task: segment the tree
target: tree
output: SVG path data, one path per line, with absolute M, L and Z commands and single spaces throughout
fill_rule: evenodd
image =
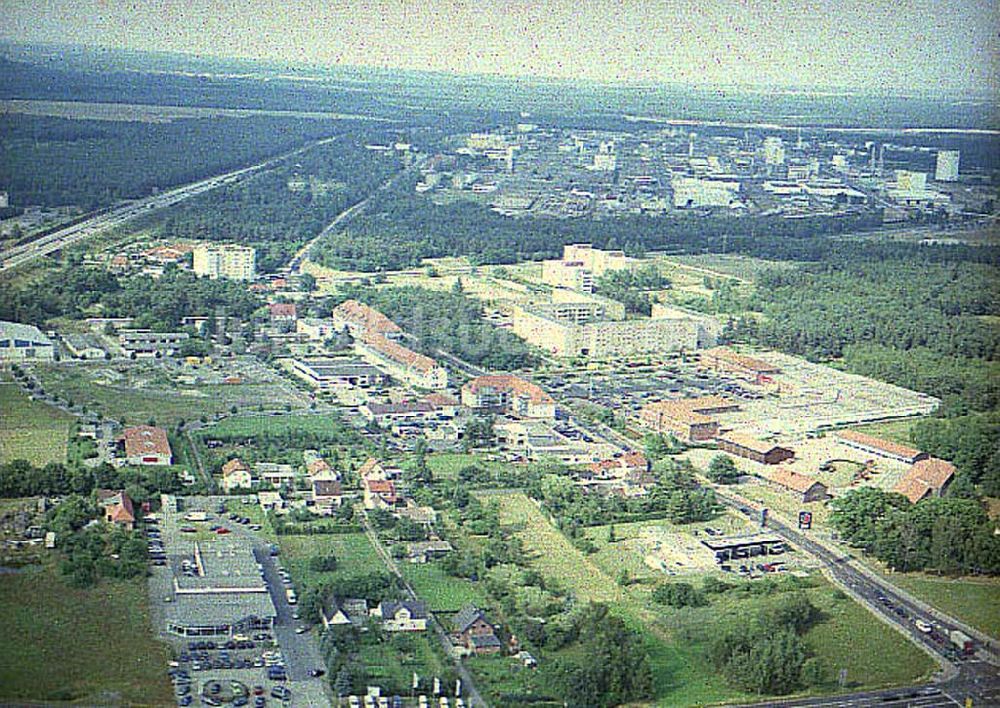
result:
M 691 584 L 684 582 L 677 582 L 658 585 L 652 594 L 654 601 L 676 608 L 685 607 L 695 607 L 707 605 L 707 600 L 703 593 L 694 588 Z
M 708 468 L 707 476 L 714 482 L 720 484 L 734 484 L 739 480 L 740 473 L 731 457 L 724 454 L 720 454 L 713 457 Z

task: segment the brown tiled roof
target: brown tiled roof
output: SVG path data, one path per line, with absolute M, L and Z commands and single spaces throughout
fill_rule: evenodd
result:
M 400 327 L 379 311 L 355 300 L 347 300 L 336 307 L 333 311 L 334 316 L 363 328 L 367 332 L 375 334 L 398 333 L 402 331 Z
M 342 488 L 340 482 L 329 480 L 315 480 L 312 485 L 314 496 L 342 496 Z
M 423 397 L 422 400 L 430 404 L 436 408 L 455 406 L 460 402 L 448 394 L 438 392 L 429 394 Z
M 761 454 L 765 454 L 777 448 L 782 447 L 773 443 L 761 440 L 752 436 L 736 432 L 731 432 L 716 438 L 717 441 L 727 442 Z
M 361 336 L 363 342 L 380 353 L 402 365 L 421 371 L 427 372 L 437 367 L 437 363 L 431 358 L 413 351 L 398 343 L 388 339 L 380 334 L 373 334 L 369 332 Z
M 295 303 L 270 303 L 269 308 L 271 317 L 277 317 L 296 318 L 297 310 Z
M 390 480 L 366 480 L 365 484 L 370 493 L 375 494 L 383 498 L 387 503 L 394 504 L 397 500 L 395 484 Z
M 239 458 L 235 458 L 225 463 L 222 467 L 222 476 L 225 478 L 238 471 L 244 470 L 249 471 L 250 469 L 248 465 Z
M 328 462 L 324 459 L 318 459 L 311 462 L 307 465 L 307 471 L 311 476 L 315 476 L 333 471 Z
M 794 471 L 790 469 L 778 466 L 772 466 L 766 468 L 759 473 L 763 478 L 771 482 L 791 490 L 804 494 L 819 481 L 812 478 Z
M 589 465 L 589 469 L 596 473 L 618 469 L 639 469 L 644 471 L 648 468 L 648 463 L 644 455 L 639 452 L 629 452 L 617 458 L 612 458 L 593 463 Z
M 512 375 L 486 375 L 472 379 L 462 387 L 476 394 L 482 388 L 488 388 L 513 392 L 528 397 L 532 403 L 546 404 L 555 402 L 551 396 L 541 388 L 533 383 Z
M 161 428 L 150 426 L 135 426 L 124 430 L 125 452 L 127 457 L 155 454 L 170 456 L 172 454 L 166 431 Z
M 717 347 L 705 351 L 701 353 L 702 359 L 718 359 L 734 365 L 754 371 L 758 373 L 773 373 L 780 372 L 780 368 L 763 360 L 738 353 L 726 347 Z
M 880 438 L 856 431 L 850 430 L 844 430 L 835 432 L 836 436 L 844 440 L 869 447 L 902 457 L 911 459 L 920 455 L 922 451 L 893 441 Z
M 929 458 L 913 463 L 893 488 L 893 490 L 907 497 L 911 502 L 915 503 L 931 492 L 939 492 L 955 474 L 956 470 L 955 466 L 948 462 L 937 458 Z

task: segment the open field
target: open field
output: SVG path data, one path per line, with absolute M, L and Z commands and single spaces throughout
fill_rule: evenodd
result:
M 916 573 L 894 573 L 884 572 L 886 577 L 918 598 L 937 608 L 962 620 L 993 637 L 1000 638 L 1000 581 L 996 578 L 957 578 L 937 577 Z
M 285 566 L 296 580 L 308 585 L 314 585 L 319 582 L 369 573 L 374 568 L 381 569 L 381 565 L 367 537 L 363 532 L 343 534 L 287 535 L 278 536 L 278 540 L 281 550 L 280 563 Z M 308 562 L 312 556 L 331 554 L 336 556 L 338 563 L 337 570 L 319 572 L 309 569 Z
M 852 429 L 866 434 L 891 440 L 908 445 L 912 445 L 910 432 L 914 424 L 923 418 L 919 417 L 900 420 L 888 421 L 853 427 Z
M 398 565 L 405 578 L 412 586 L 420 598 L 427 602 L 431 612 L 456 612 L 466 605 L 472 604 L 482 608 L 488 605 L 484 590 L 480 585 L 466 579 L 450 576 L 442 569 L 439 563 L 431 562 L 424 564 L 415 564 L 401 561 Z
M 8 462 L 14 459 L 25 459 L 35 465 L 66 461 L 68 437 L 72 420 L 72 416 L 41 402 L 32 401 L 17 385 L 5 381 L 0 383 L 0 462 Z
M 4 619 L 0 634 L 0 699 L 10 700 L 69 701 L 92 705 L 172 705 L 172 692 L 164 671 L 170 655 L 166 646 L 154 640 L 148 610 L 146 580 L 120 581 L 104 580 L 95 588 L 78 590 L 67 587 L 52 566 L 43 566 L 4 576 L 0 586 L 0 614 Z
M 102 413 L 105 417 L 131 424 L 144 423 L 151 419 L 161 426 L 172 427 L 180 420 L 196 420 L 201 417 L 230 412 L 234 406 L 238 409 L 251 408 L 255 410 L 260 406 L 271 409 L 288 403 L 294 407 L 300 407 L 299 403 L 288 398 L 281 387 L 268 383 L 223 385 L 202 384 L 195 386 L 164 384 L 161 372 L 143 367 L 129 367 L 125 376 L 108 366 L 88 366 L 76 364 L 71 366 L 37 366 L 35 372 L 46 391 Z
M 607 602 L 615 607 L 627 624 L 644 635 L 654 674 L 655 705 L 665 706 L 691 705 L 752 699 L 727 686 L 707 660 L 705 653 L 717 620 L 740 623 L 769 600 L 769 596 L 731 592 L 713 597 L 709 607 L 673 609 L 653 603 L 648 593 L 657 576 L 639 568 L 642 557 L 629 550 L 629 539 L 638 538 L 646 527 L 664 524 L 658 521 L 615 525 L 615 542 L 607 543 L 607 527 L 598 527 L 585 531 L 598 547 L 598 553 L 586 557 L 553 527 L 534 503 L 521 493 L 495 497 L 500 505 L 501 524 L 513 527 L 529 552 L 533 552 L 532 564 L 548 579 L 554 580 L 583 600 Z M 873 619 L 865 609 L 836 592 L 822 576 L 812 573 L 800 586 L 826 618 L 805 635 L 805 641 L 832 671 L 847 668 L 849 681 L 858 686 L 878 686 L 909 682 L 931 673 L 935 664 L 924 654 L 897 635 L 891 628 Z M 625 589 L 617 585 L 614 574 L 621 566 L 637 570 L 635 581 Z M 489 667 L 488 674 L 499 673 L 516 685 L 520 679 L 514 670 Z M 708 524 L 714 526 L 726 526 L 726 515 Z

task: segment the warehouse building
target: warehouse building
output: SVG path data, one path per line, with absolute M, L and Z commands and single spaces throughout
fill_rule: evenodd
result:
M 817 480 L 784 467 L 766 467 L 758 474 L 765 482 L 784 491 L 793 493 L 801 504 L 816 501 L 822 501 L 829 498 L 828 488 Z
M 643 407 L 639 414 L 640 421 L 644 426 L 662 434 L 672 434 L 683 442 L 689 443 L 708 442 L 714 440 L 720 431 L 718 422 L 711 418 L 710 415 L 738 410 L 740 406 L 734 401 L 716 396 L 707 396 L 698 398 L 653 402 Z
M 929 455 L 915 448 L 852 430 L 835 431 L 834 436 L 839 443 L 869 454 L 912 465 L 918 461 L 927 459 Z
M 0 322 L 0 363 L 13 363 L 25 361 L 52 361 L 55 357 L 55 348 L 53 342 L 35 326 L 11 322 Z
M 940 459 L 931 457 L 915 461 L 893 488 L 893 491 L 901 494 L 909 499 L 914 504 L 926 498 L 943 495 L 954 478 L 956 471 L 955 465 Z
M 389 376 L 375 367 L 365 363 L 340 359 L 318 358 L 314 359 L 297 359 L 292 362 L 292 369 L 295 374 L 315 388 L 322 390 L 343 387 L 357 387 L 366 388 L 382 386 L 388 383 Z
M 740 354 L 726 347 L 716 347 L 699 353 L 700 366 L 722 373 L 741 378 L 756 384 L 769 383 L 773 382 L 773 377 L 781 373 L 780 368 L 761 359 Z

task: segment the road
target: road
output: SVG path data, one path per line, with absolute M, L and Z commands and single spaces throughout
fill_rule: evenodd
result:
M 441 643 L 446 655 L 452 657 L 454 666 L 461 679 L 464 697 L 469 708 L 485 707 L 488 705 L 477 690 L 472 677 L 460 659 L 453 654 L 452 645 L 447 632 L 435 616 L 428 612 L 433 627 Z M 413 600 L 419 599 L 415 591 L 398 569 L 394 560 L 381 543 L 370 522 L 365 511 L 359 507 L 360 514 L 366 535 L 388 570 L 399 579 L 407 595 Z
M 384 182 L 369 195 L 339 214 L 316 236 L 299 249 L 287 265 L 278 271 L 287 274 L 299 272 L 303 263 L 307 258 L 310 251 L 320 240 L 335 229 L 348 222 L 363 211 L 374 197 L 379 193 L 389 188 L 406 175 L 420 169 L 430 158 L 426 157 L 417 161 L 412 165 L 394 175 Z
M 246 179 L 283 161 L 315 146 L 335 141 L 335 136 L 310 143 L 294 150 L 253 165 L 208 178 L 141 199 L 122 203 L 73 225 L 62 228 L 39 238 L 0 252 L 0 273 L 15 268 L 38 258 L 119 226 L 134 218 L 178 203 L 205 192 Z

